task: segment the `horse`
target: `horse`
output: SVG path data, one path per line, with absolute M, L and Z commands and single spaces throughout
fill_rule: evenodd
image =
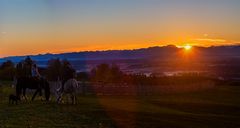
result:
M 32 77 L 21 77 L 17 79 L 16 88 L 16 94 L 19 98 L 22 93 L 24 95 L 22 96 L 26 99 L 25 93 L 26 95 L 26 89 L 36 90 L 32 98 L 32 102 L 38 93 L 39 93 L 40 96 L 42 96 L 42 89 L 44 90 L 45 94 L 46 101 L 49 101 L 50 93 L 50 89 L 48 81 L 46 79 L 40 78 L 40 79 Z
M 77 90 L 79 87 L 77 80 L 72 78 L 72 79 L 67 80 L 64 85 L 64 89 L 63 90 L 61 85 L 61 87 L 57 89 L 57 95 L 58 93 L 57 102 L 60 103 L 61 101 L 61 97 L 62 99 L 63 94 L 68 94 L 70 95 L 72 100 L 72 104 L 76 104 L 77 97 L 76 99 Z

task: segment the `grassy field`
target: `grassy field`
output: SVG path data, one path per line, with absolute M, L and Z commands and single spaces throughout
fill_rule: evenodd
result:
M 17 105 L 8 105 L 8 95 L 14 92 L 14 90 L 6 85 L 0 88 L 0 127 L 11 127 L 28 128 L 47 127 L 51 128 L 55 127 L 70 128 L 98 128 L 127 127 L 132 128 L 136 127 L 143 128 L 149 127 L 176 128 L 240 128 L 240 87 L 234 86 L 218 86 L 208 90 L 173 94 L 164 94 L 153 96 L 146 96 L 142 97 L 136 96 L 78 96 L 78 105 L 73 105 L 63 104 L 59 105 L 54 101 L 46 103 L 38 99 L 33 102 L 23 102 Z

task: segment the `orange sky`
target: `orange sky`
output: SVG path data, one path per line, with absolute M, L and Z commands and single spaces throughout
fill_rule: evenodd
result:
M 221 45 L 227 45 L 238 44 L 240 41 L 240 31 L 236 28 L 240 28 L 240 16 L 238 15 L 240 2 L 235 0 L 206 0 L 202 1 L 188 0 L 176 1 L 178 0 L 161 0 L 157 1 L 153 0 L 127 0 L 115 1 L 105 0 L 102 2 L 96 0 L 88 1 L 66 0 L 39 1 L 21 0 L 23 1 L 11 0 L 0 0 L 0 57 L 7 56 L 46 53 L 55 53 L 79 51 L 118 49 L 131 49 L 154 46 L 159 46 L 171 44 L 179 46 L 187 44 L 202 46 Z

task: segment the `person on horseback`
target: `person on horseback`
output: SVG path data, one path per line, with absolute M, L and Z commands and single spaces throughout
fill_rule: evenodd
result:
M 39 72 L 36 64 L 33 64 L 31 70 L 32 77 L 36 78 L 40 78 L 41 76 Z
M 32 68 L 33 62 L 30 57 L 28 57 L 23 61 L 19 62 L 16 66 L 16 72 L 15 77 L 18 78 L 26 77 L 31 78 L 32 76 Z
M 24 66 L 25 76 L 30 77 L 33 75 L 31 74 L 32 72 L 31 73 L 32 67 L 32 66 L 34 63 L 32 59 L 28 56 L 24 61 Z

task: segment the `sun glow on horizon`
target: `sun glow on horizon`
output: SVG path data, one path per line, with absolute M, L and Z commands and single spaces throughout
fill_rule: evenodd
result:
M 192 46 L 188 44 L 184 46 L 184 49 L 187 50 L 191 50 L 192 48 Z

